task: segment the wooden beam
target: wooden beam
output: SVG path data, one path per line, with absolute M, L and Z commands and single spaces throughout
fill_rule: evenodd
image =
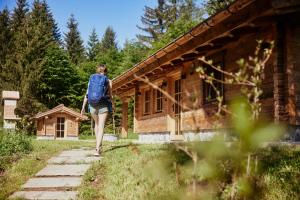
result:
M 224 46 L 224 45 L 229 43 L 232 42 L 236 41 L 240 38 L 238 37 L 224 36 L 225 37 L 220 37 L 213 40 L 210 42 L 214 44 L 214 47 L 220 46 Z
M 242 27 L 238 27 L 232 30 L 231 33 L 236 36 L 239 36 L 249 34 L 255 33 L 259 31 L 260 29 L 259 27 L 255 26 L 240 26 Z
M 207 44 L 209 45 L 201 46 L 200 46 L 195 49 L 198 53 L 198 54 L 201 53 L 213 50 L 218 49 L 222 47 L 222 45 L 217 45 Z

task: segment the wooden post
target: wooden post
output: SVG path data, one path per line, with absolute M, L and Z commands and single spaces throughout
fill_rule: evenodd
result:
M 127 138 L 128 134 L 128 100 L 126 99 L 122 99 L 122 121 L 121 125 L 122 125 L 121 135 L 123 138 Z
M 286 99 L 285 84 L 285 73 L 286 69 L 285 64 L 285 33 L 285 27 L 283 22 L 279 21 L 277 24 L 276 31 L 276 50 L 277 56 L 276 63 L 274 67 L 274 118 L 276 122 L 285 122 L 287 121 L 286 116 L 287 118 L 285 104 L 286 104 L 285 99 Z

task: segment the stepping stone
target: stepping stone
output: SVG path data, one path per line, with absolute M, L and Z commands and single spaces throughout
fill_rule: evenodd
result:
M 21 191 L 13 194 L 10 198 L 22 198 L 32 200 L 37 200 L 35 199 L 44 200 L 48 200 L 52 199 L 61 200 L 75 200 L 78 193 L 77 191 Z
M 65 188 L 78 187 L 81 183 L 82 178 L 78 177 L 49 177 L 45 178 L 32 178 L 27 181 L 22 187 L 22 189 L 26 189 L 26 190 L 30 189 L 35 190 L 42 190 L 46 188 L 56 189 L 59 188 Z
M 100 157 L 95 157 L 97 156 L 91 157 L 71 157 L 59 156 L 57 157 L 53 157 L 50 159 L 48 161 L 49 164 L 86 164 L 94 162 L 100 160 Z
M 58 156 L 61 157 L 79 157 L 90 156 L 94 156 L 92 155 L 96 152 L 93 150 L 85 150 L 77 149 L 75 150 L 64 151 Z
M 39 171 L 36 175 L 37 176 L 82 176 L 87 171 L 90 166 L 90 164 L 71 164 L 67 165 L 48 165 L 43 169 Z

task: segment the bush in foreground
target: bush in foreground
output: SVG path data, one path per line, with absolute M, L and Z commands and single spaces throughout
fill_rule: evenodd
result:
M 12 162 L 20 157 L 21 154 L 27 153 L 31 151 L 32 150 L 32 146 L 31 139 L 27 136 L 26 135 L 21 133 L 9 132 L 1 131 L 0 134 L 0 171 L 2 171 Z

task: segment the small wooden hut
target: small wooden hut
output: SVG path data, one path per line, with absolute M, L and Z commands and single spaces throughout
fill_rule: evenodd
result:
M 204 56 L 212 60 L 224 70 L 232 72 L 236 71 L 236 61 L 240 58 L 246 58 L 254 52 L 258 40 L 263 40 L 267 42 L 275 41 L 275 48 L 265 68 L 265 77 L 263 81 L 262 114 L 272 120 L 281 122 L 288 125 L 296 140 L 300 140 L 300 45 L 300 0 L 285 1 L 281 0 L 236 0 L 232 4 L 196 26 L 186 33 L 119 76 L 113 79 L 113 94 L 119 96 L 122 101 L 122 134 L 126 137 L 128 128 L 128 99 L 134 99 L 134 132 L 139 133 L 139 141 L 156 141 L 187 140 L 195 135 L 199 138 L 205 140 L 213 135 L 214 131 L 212 112 L 216 107 L 216 100 L 212 88 L 199 78 L 195 70 L 198 58 Z M 183 109 L 164 96 L 159 90 L 155 90 L 148 85 L 138 80 L 136 76 L 147 78 L 153 83 L 170 94 L 175 99 L 183 104 L 190 104 L 188 93 L 196 97 L 198 102 L 197 106 L 193 112 Z M 217 88 L 221 90 L 226 103 L 240 92 L 240 88 L 227 85 L 219 84 Z M 217 70 L 212 70 L 207 73 L 213 73 L 218 76 Z
M 78 139 L 79 131 L 79 125 L 80 121 L 87 120 L 88 118 L 89 117 L 79 114 L 81 113 L 76 112 L 71 109 L 66 107 L 62 104 L 61 104 L 52 109 L 42 113 L 38 113 L 34 118 L 35 118 L 37 125 L 37 139 L 57 139 L 76 140 Z

